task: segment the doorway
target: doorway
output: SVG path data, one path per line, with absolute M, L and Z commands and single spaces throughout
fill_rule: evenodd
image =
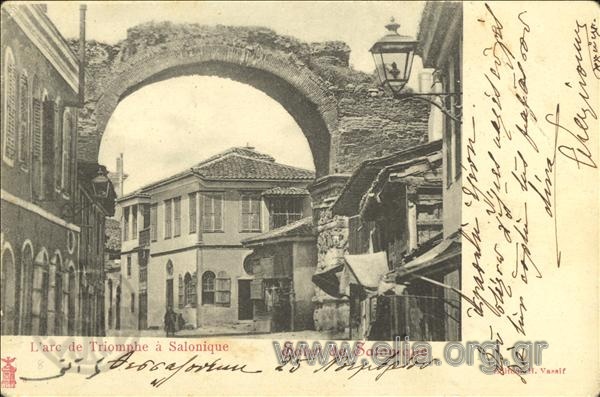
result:
M 251 283 L 251 280 L 238 280 L 238 320 L 249 320 L 253 319 L 253 305 L 251 299 L 251 291 L 250 287 Z

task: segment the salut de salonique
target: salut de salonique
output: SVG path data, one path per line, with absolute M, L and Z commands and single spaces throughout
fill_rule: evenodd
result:
M 229 345 L 226 343 L 207 343 L 206 341 L 194 343 L 170 341 L 165 347 L 165 351 L 174 352 L 209 352 L 213 354 L 216 352 L 225 352 L 229 351 Z M 139 343 L 136 341 L 129 343 L 109 343 L 105 341 L 88 341 L 87 348 L 93 352 L 126 352 L 133 351 L 146 352 L 151 350 L 149 343 Z M 61 344 L 34 342 L 30 342 L 30 352 L 58 352 L 67 351 L 80 352 L 84 351 L 84 344 L 73 342 L 65 346 Z M 154 351 L 162 351 L 163 347 L 160 342 L 154 345 Z

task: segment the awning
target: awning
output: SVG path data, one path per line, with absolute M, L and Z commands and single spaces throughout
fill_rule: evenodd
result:
M 389 272 L 387 261 L 387 255 L 385 251 L 375 253 L 358 255 L 345 255 L 347 269 L 361 286 L 371 289 L 377 289 L 379 283 L 384 275 Z
M 434 271 L 442 264 L 446 262 L 451 265 L 456 261 L 450 261 L 460 256 L 461 250 L 460 234 L 457 233 L 445 239 L 428 251 L 397 269 L 393 275 L 396 283 L 408 279 L 415 275 L 425 275 Z
M 334 297 L 339 298 L 343 296 L 340 292 L 340 283 L 338 278 L 337 273 L 343 270 L 344 265 L 345 264 L 341 263 L 335 266 L 320 271 L 316 273 L 312 276 L 312 282 L 325 292 L 330 295 Z

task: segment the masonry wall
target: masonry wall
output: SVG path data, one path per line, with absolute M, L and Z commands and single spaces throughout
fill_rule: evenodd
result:
M 208 26 L 152 22 L 129 28 L 126 39 L 113 45 L 91 41 L 87 45 L 88 63 L 86 85 L 86 104 L 80 118 L 79 154 L 84 158 L 96 156 L 104 126 L 111 111 L 100 107 L 112 105 L 99 101 L 103 95 L 120 97 L 128 94 L 141 86 L 169 77 L 194 73 L 232 78 L 266 92 L 283 105 L 297 121 L 307 137 L 317 165 L 318 176 L 334 173 L 350 173 L 360 162 L 377 154 L 383 155 L 425 142 L 427 138 L 427 122 L 429 115 L 429 105 L 425 102 L 413 99 L 396 101 L 378 87 L 379 82 L 371 75 L 354 70 L 349 64 L 350 48 L 343 42 L 304 43 L 292 37 L 280 35 L 269 29 L 257 27 Z M 158 56 L 166 59 L 162 70 L 152 63 Z M 211 60 L 222 62 L 216 67 L 198 66 Z M 116 85 L 122 85 L 119 92 L 109 92 Z M 322 164 L 328 160 L 329 166 Z

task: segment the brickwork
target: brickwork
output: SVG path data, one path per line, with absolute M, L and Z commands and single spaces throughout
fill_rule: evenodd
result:
M 101 137 L 112 114 L 121 99 L 145 85 L 168 78 L 190 74 L 211 75 L 230 78 L 250 85 L 265 92 L 280 103 L 296 121 L 306 136 L 312 152 L 318 178 L 333 173 L 349 173 L 363 160 L 376 154 L 384 154 L 423 142 L 426 138 L 429 107 L 425 103 L 409 101 L 399 103 L 379 90 L 373 76 L 353 70 L 349 65 L 350 48 L 343 42 L 304 43 L 294 38 L 280 35 L 269 29 L 257 27 L 206 26 L 194 24 L 175 24 L 168 22 L 150 22 L 129 29 L 125 40 L 112 45 L 91 41 L 87 43 L 87 55 L 85 109 L 81 112 L 79 129 L 78 152 L 82 158 L 93 160 L 97 159 Z M 74 41 L 70 43 L 75 49 L 78 44 Z

